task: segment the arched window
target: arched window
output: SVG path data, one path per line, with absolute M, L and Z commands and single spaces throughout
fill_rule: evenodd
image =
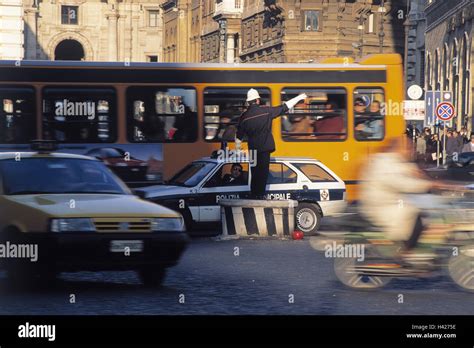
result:
M 457 39 L 455 38 L 453 43 L 451 60 L 452 72 L 452 92 L 453 96 L 452 101 L 456 108 L 456 119 L 458 118 L 459 114 L 459 71 L 460 59 L 458 43 Z M 456 125 L 457 120 L 454 120 Z
M 462 116 L 465 117 L 469 114 L 469 102 L 470 102 L 469 98 L 470 94 L 469 87 L 470 72 L 469 55 L 469 36 L 465 31 L 463 38 L 461 49 L 461 65 L 460 67 L 462 79 L 461 96 L 461 108 Z
M 432 90 L 432 78 L 431 80 L 432 73 L 431 54 L 428 52 L 426 56 L 426 65 L 425 76 L 426 86 L 426 90 Z
M 434 70 L 434 79 L 433 83 L 434 85 L 436 90 L 440 90 L 439 72 L 440 68 L 440 64 L 439 49 L 436 49 L 435 53 Z
M 443 82 L 443 90 L 445 91 L 449 91 L 450 89 L 449 69 L 450 64 L 449 63 L 449 55 L 448 57 L 449 48 L 447 44 L 445 42 L 443 49 Z

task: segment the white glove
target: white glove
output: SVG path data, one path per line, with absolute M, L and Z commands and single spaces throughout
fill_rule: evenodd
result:
M 287 105 L 288 109 L 292 109 L 298 102 L 307 98 L 307 95 L 305 93 L 298 95 L 298 96 L 287 101 L 284 103 Z
M 242 141 L 236 137 L 235 138 L 235 148 L 237 151 L 241 151 L 241 145 Z

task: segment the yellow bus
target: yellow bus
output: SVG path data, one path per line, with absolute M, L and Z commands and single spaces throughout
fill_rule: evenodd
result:
M 402 113 L 403 83 L 401 56 L 393 54 L 371 55 L 357 62 L 347 58 L 329 59 L 318 64 L 207 64 L 8 61 L 0 61 L 0 150 L 25 149 L 32 139 L 57 140 L 63 151 L 84 154 L 101 158 L 120 176 L 132 186 L 141 186 L 155 183 L 168 178 L 190 161 L 210 154 L 221 146 L 222 140 L 230 140 L 241 113 L 245 110 L 246 93 L 249 88 L 257 88 L 264 104 L 277 105 L 304 91 L 308 96 L 306 100 L 275 121 L 273 127 L 277 150 L 274 156 L 295 156 L 317 158 L 337 173 L 348 184 L 348 200 L 353 198 L 360 168 L 370 153 L 375 152 L 391 138 L 402 136 L 405 129 Z

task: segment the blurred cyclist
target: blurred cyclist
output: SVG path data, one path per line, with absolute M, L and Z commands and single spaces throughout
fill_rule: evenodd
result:
M 381 228 L 388 240 L 404 242 L 405 250 L 409 250 L 415 247 L 423 229 L 421 217 L 421 209 L 406 199 L 408 194 L 414 194 L 427 193 L 434 185 L 423 178 L 416 165 L 409 162 L 410 154 L 409 144 L 404 138 L 398 138 L 393 140 L 387 151 L 373 155 L 369 161 L 361 186 L 361 213 L 374 225 Z

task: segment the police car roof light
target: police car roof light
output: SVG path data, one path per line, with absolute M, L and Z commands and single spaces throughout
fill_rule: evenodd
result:
M 42 153 L 46 153 L 55 151 L 58 149 L 58 145 L 56 141 L 46 140 L 33 140 L 30 146 L 33 151 L 36 151 Z

